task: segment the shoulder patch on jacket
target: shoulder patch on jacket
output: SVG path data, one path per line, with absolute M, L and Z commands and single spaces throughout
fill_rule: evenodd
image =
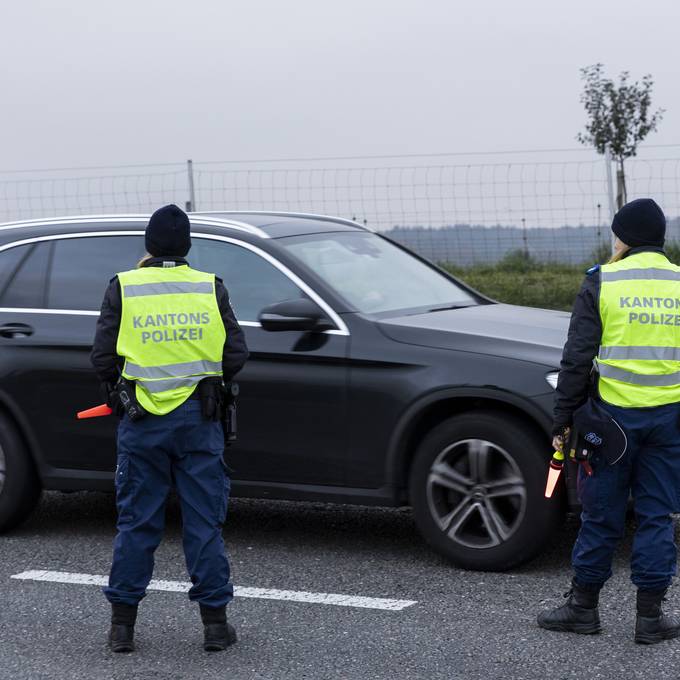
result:
M 600 270 L 600 264 L 596 264 L 587 270 L 586 273 L 587 275 L 591 275 Z

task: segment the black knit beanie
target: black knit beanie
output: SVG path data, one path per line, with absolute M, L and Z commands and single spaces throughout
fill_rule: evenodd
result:
M 663 247 L 665 238 L 666 220 L 664 213 L 656 202 L 649 198 L 640 198 L 632 201 L 623 206 L 615 215 L 612 224 L 612 230 L 619 239 L 631 248 L 642 246 L 654 246 Z
M 191 247 L 189 218 L 184 211 L 174 204 L 170 204 L 156 210 L 150 218 L 145 234 L 145 244 L 147 252 L 154 257 L 168 256 L 186 256 Z

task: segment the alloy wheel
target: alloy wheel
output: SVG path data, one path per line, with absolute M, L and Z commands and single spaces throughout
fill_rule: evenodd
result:
M 430 511 L 439 528 L 453 541 L 466 547 L 481 549 L 497 546 L 506 541 L 516 532 L 524 517 L 526 510 L 526 482 L 517 464 L 511 455 L 497 444 L 482 439 L 467 439 L 450 444 L 434 460 L 427 478 L 427 498 Z

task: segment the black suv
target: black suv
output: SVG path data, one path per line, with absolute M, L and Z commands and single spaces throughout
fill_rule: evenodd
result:
M 566 314 L 495 303 L 403 247 L 348 220 L 305 214 L 219 212 L 191 214 L 193 246 L 188 257 L 193 268 L 216 273 L 224 280 L 251 351 L 251 359 L 239 376 L 239 440 L 227 453 L 237 496 L 413 507 L 415 520 L 427 542 L 459 565 L 477 569 L 505 569 L 537 554 L 565 508 L 560 498 L 546 501 L 542 493 L 549 455 L 550 416 L 556 372 L 569 318 Z M 104 288 L 114 273 L 133 268 L 143 255 L 146 216 L 113 215 L 47 219 L 0 225 L 0 530 L 9 530 L 28 515 L 43 490 L 111 490 L 115 463 L 115 418 L 76 421 L 75 411 L 100 403 L 98 384 L 88 359 Z

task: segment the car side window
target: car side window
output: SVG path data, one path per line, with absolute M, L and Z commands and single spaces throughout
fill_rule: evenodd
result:
M 45 275 L 49 259 L 49 243 L 38 243 L 14 247 L 0 253 L 0 306 L 18 308 L 40 308 L 44 307 L 45 287 Z
M 306 297 L 303 291 L 276 267 L 256 253 L 244 247 L 231 243 L 209 239 L 194 237 L 188 257 L 191 266 L 199 270 L 214 273 L 222 279 L 229 293 L 231 303 L 238 321 L 256 321 L 260 312 L 264 307 L 285 300 Z
M 118 272 L 134 269 L 144 253 L 144 240 L 142 236 L 120 235 L 122 236 L 101 236 L 60 239 L 53 242 L 54 248 L 47 292 L 47 307 L 53 309 L 85 310 L 96 311 L 100 309 L 105 290 L 110 279 Z

